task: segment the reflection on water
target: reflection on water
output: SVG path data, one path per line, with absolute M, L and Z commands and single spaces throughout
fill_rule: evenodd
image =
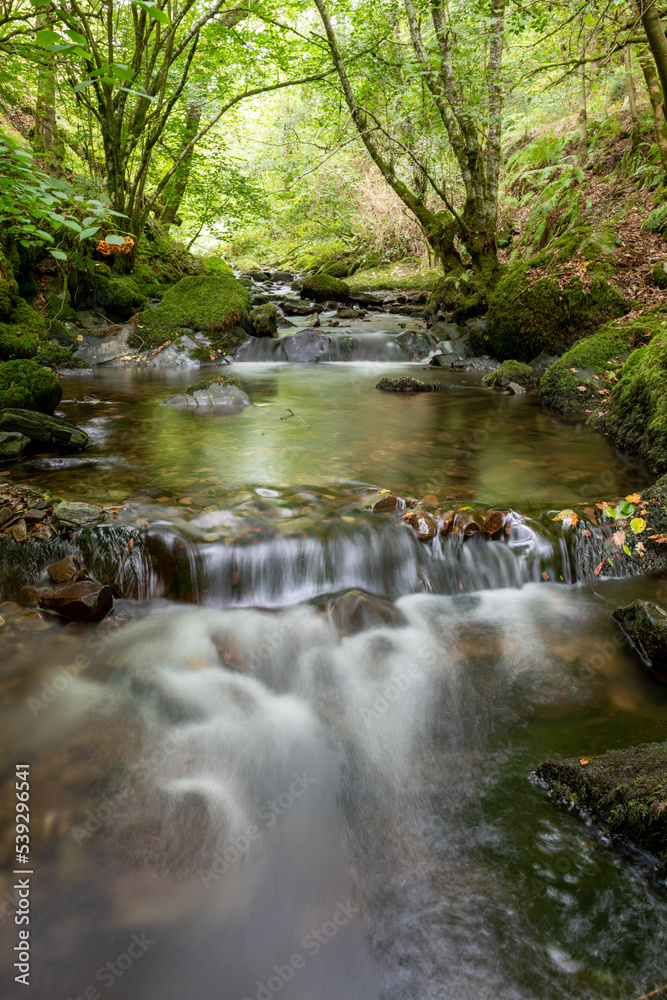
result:
M 418 497 L 429 494 L 458 502 L 477 501 L 508 506 L 525 512 L 621 494 L 644 487 L 651 480 L 644 466 L 621 454 L 582 423 L 567 424 L 540 409 L 536 396 L 508 397 L 481 386 L 481 372 L 452 373 L 444 369 L 425 369 L 420 364 L 392 365 L 357 363 L 309 366 L 238 364 L 229 369 L 243 381 L 255 404 L 236 415 L 199 417 L 157 406 L 158 401 L 187 386 L 193 375 L 181 372 L 140 373 L 119 369 L 102 370 L 94 379 L 85 376 L 65 382 L 65 397 L 73 400 L 95 392 L 101 403 L 63 403 L 61 411 L 91 434 L 91 446 L 84 456 L 42 457 L 11 467 L 12 481 L 41 484 L 47 475 L 52 490 L 68 497 L 102 502 L 162 498 L 202 509 L 221 501 L 230 490 L 248 486 L 276 487 L 347 482 L 373 484 Z M 465 388 L 437 393 L 396 395 L 375 390 L 377 380 L 388 372 L 442 380 Z
M 94 633 L 75 650 L 64 633 L 51 644 L 50 662 L 62 664 L 82 651 L 88 662 L 68 684 L 56 684 L 57 671 L 5 657 L 5 675 L 14 684 L 14 705 L 5 706 L 1 730 L 13 754 L 32 761 L 35 828 L 34 934 L 41 947 L 34 966 L 34 994 L 58 1000 L 85 995 L 86 987 L 113 988 L 127 1000 L 265 1000 L 279 993 L 293 1000 L 352 998 L 628 998 L 660 982 L 667 942 L 667 897 L 647 871 L 614 854 L 575 818 L 558 810 L 527 781 L 530 770 L 547 755 L 588 753 L 657 737 L 663 727 L 666 693 L 614 641 L 609 618 L 599 597 L 553 585 L 459 597 L 412 596 L 399 600 L 397 621 L 342 637 L 323 612 L 302 606 L 280 613 L 135 607 L 141 618 L 118 632 Z M 5 923 L 0 944 L 8 973 L 13 935 Z M 606 589 L 613 600 L 631 585 L 616 583 Z M 49 705 L 44 699 L 49 685 L 57 694 Z

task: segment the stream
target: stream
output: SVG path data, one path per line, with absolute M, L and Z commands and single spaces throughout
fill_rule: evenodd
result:
M 108 367 L 66 376 L 60 414 L 84 428 L 92 440 L 83 455 L 39 455 L 1 468 L 0 481 L 107 506 L 108 520 L 75 535 L 21 547 L 5 535 L 0 542 L 0 598 L 10 602 L 56 558 L 72 551 L 117 594 L 113 618 L 92 630 L 61 624 L 0 631 L 2 779 L 13 790 L 15 763 L 30 763 L 32 824 L 31 995 L 47 1000 L 283 1000 L 629 1000 L 667 983 L 667 890 L 648 855 L 613 849 L 592 827 L 548 798 L 529 776 L 545 758 L 586 755 L 664 738 L 667 694 L 624 641 L 610 612 L 635 598 L 654 599 L 665 583 L 619 558 L 606 577 L 590 582 L 603 547 L 551 518 L 561 509 L 640 491 L 654 481 L 649 469 L 580 422 L 541 411 L 536 394 L 508 396 L 482 386 L 483 367 L 455 371 L 393 357 L 395 338 L 424 331 L 419 321 L 373 313 L 334 336 L 336 359 L 294 365 L 283 340 L 253 341 L 225 371 L 239 377 L 254 404 L 240 412 L 200 415 L 159 405 L 197 378 L 193 367 Z M 394 511 L 370 512 L 364 503 L 379 488 L 433 505 L 503 510 L 507 527 L 499 538 L 439 536 L 422 544 Z M 0 910 L 0 996 L 24 996 L 14 979 L 13 827 L 8 827 Z M 394 394 L 374 389 L 385 375 L 444 380 L 451 388 L 438 393 Z M 378 598 L 365 604 L 350 589 Z

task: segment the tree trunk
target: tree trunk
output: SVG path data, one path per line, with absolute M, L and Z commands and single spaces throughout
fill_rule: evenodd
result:
M 194 153 L 194 147 L 187 152 L 178 169 L 165 189 L 164 194 L 164 208 L 160 217 L 161 223 L 166 227 L 174 224 L 186 189 Z M 188 101 L 186 108 L 186 119 L 182 145 L 178 155 L 189 146 L 192 140 L 198 132 L 202 115 L 202 99 Z
M 585 57 L 586 50 L 583 46 L 580 52 L 580 61 L 578 69 L 579 87 L 579 115 L 578 119 L 579 129 L 578 154 L 578 163 L 580 167 L 584 167 L 588 159 L 587 130 L 587 109 Z
M 639 61 L 644 75 L 653 113 L 655 135 L 663 171 L 667 175 L 667 121 L 664 114 L 662 100 L 662 92 L 653 61 L 647 51 L 644 49 L 639 52 Z
M 636 0 L 635 6 L 639 13 L 656 66 L 662 90 L 663 96 L 667 95 L 667 38 L 664 31 L 657 6 L 656 0 Z
M 35 116 L 35 129 L 33 147 L 36 156 L 47 163 L 49 167 L 57 173 L 62 174 L 63 145 L 58 136 L 56 118 L 56 68 L 55 57 L 44 52 L 40 58 L 38 72 L 38 86 Z M 52 28 L 54 23 L 50 17 L 38 16 L 36 22 L 36 29 Z
M 626 45 L 624 51 L 624 66 L 626 83 L 630 108 L 632 125 L 632 152 L 634 153 L 638 147 L 640 140 L 640 120 L 638 111 L 636 91 L 632 71 L 632 54 L 630 45 Z

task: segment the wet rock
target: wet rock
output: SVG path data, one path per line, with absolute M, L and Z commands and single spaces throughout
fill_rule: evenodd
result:
M 483 534 L 487 537 L 491 537 L 501 531 L 504 525 L 505 517 L 503 511 L 491 510 L 484 515 L 478 515 L 478 520 Z
M 522 386 L 514 382 L 510 382 L 506 387 L 509 392 L 513 395 L 519 395 L 526 394 L 526 389 Z
M 176 409 L 191 409 L 205 411 L 221 407 L 243 407 L 252 405 L 249 397 L 242 387 L 238 379 L 228 376 L 218 376 L 211 379 L 200 381 L 189 386 L 185 393 L 176 395 L 164 401 L 162 405 L 168 406 Z
M 349 294 L 349 286 L 343 281 L 327 274 L 307 275 L 304 279 L 300 295 L 302 299 L 307 298 L 317 302 L 325 302 L 329 300 L 340 301 L 347 301 Z
M 408 511 L 402 517 L 402 521 L 414 529 L 419 540 L 423 542 L 428 541 L 435 537 L 438 532 L 438 525 L 434 517 L 427 513 L 420 511 Z
M 320 312 L 324 310 L 324 307 L 316 304 L 307 304 L 297 299 L 285 298 L 280 303 L 283 313 L 287 316 L 308 316 L 315 312 Z
M 129 338 L 135 332 L 133 326 L 128 324 L 111 328 L 113 332 L 103 337 L 88 335 L 83 335 L 76 352 L 76 356 L 80 358 L 90 366 L 102 364 L 122 357 L 131 351 L 129 344 Z
M 629 842 L 657 855 L 662 869 L 667 868 L 667 743 L 649 743 L 621 750 L 610 751 L 603 755 L 545 762 L 536 769 L 535 776 L 547 788 L 554 799 L 563 801 L 588 817 L 609 836 L 617 842 Z
M 18 597 L 19 602 L 24 605 L 38 605 L 42 593 L 35 587 L 31 585 L 25 585 L 20 589 Z
M 501 389 L 508 389 L 513 385 L 517 385 L 525 390 L 536 387 L 536 379 L 533 369 L 528 365 L 517 361 L 510 360 L 502 362 L 500 366 L 483 378 L 483 383 Z
M 43 592 L 40 599 L 39 606 L 46 610 L 53 611 L 63 617 L 73 621 L 84 622 L 92 622 L 101 621 L 111 610 L 113 606 L 113 595 L 110 587 L 94 583 L 89 580 L 75 583 L 65 583 Z
M 24 453 L 30 444 L 30 438 L 25 435 L 15 431 L 4 431 L 0 433 L 0 460 L 8 460 L 15 459 Z
M 277 319 L 278 313 L 276 305 L 271 301 L 252 310 L 249 317 L 249 332 L 256 337 L 277 337 Z
M 32 508 L 24 513 L 24 518 L 28 524 L 36 524 L 43 521 L 47 516 L 47 510 L 35 509 Z
M 77 573 L 79 568 L 75 556 L 70 554 L 57 562 L 47 567 L 47 572 L 51 580 L 55 583 L 60 583 L 72 580 Z
M 318 314 L 316 313 L 309 319 L 307 324 L 309 328 L 319 328 L 321 325 L 320 319 Z
M 398 508 L 403 509 L 406 507 L 406 501 L 390 492 L 383 489 L 370 503 L 365 504 L 365 509 L 372 511 L 385 510 L 389 510 Z
M 340 636 L 350 636 L 371 628 L 390 627 L 400 627 L 408 623 L 406 617 L 392 602 L 358 590 L 354 590 L 329 600 L 318 606 L 327 614 Z
M 29 410 L 7 408 L 0 410 L 0 432 L 16 432 L 25 436 L 31 440 L 50 445 L 60 449 L 69 450 L 82 450 L 88 445 L 88 435 L 81 429 L 60 418 Z
M 54 508 L 54 517 L 57 523 L 67 527 L 74 527 L 102 520 L 106 517 L 106 512 L 100 507 L 83 502 L 69 502 L 63 501 Z
M 27 528 L 25 520 L 23 518 L 11 527 L 11 534 L 15 541 L 19 543 L 25 542 L 27 539 Z
M 342 307 L 337 310 L 336 315 L 338 319 L 359 319 L 365 317 L 365 312 L 348 307 Z
M 638 600 L 627 606 L 617 608 L 613 613 L 613 617 L 618 623 L 645 664 L 650 668 L 657 679 L 667 683 L 667 611 L 652 602 Z
M 358 305 L 379 308 L 384 304 L 384 300 L 379 296 L 368 293 L 357 293 L 349 295 L 349 301 Z
M 394 378 L 384 377 L 376 384 L 376 388 L 384 391 L 399 392 L 434 392 L 446 390 L 450 388 L 446 383 L 437 381 L 427 383 L 412 377 L 403 376 Z
M 252 269 L 242 273 L 240 278 L 250 278 L 254 281 L 259 283 L 263 283 L 269 280 L 269 275 L 263 271 L 258 269 Z
M 409 331 L 397 335 L 395 342 L 400 349 L 407 360 L 421 360 L 426 358 L 438 345 L 438 338 L 433 334 L 421 331 Z
M 288 283 L 292 281 L 294 276 L 291 272 L 287 271 L 275 271 L 271 276 L 271 280 L 275 282 L 282 283 Z

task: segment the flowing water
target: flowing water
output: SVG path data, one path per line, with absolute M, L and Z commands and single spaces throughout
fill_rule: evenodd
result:
M 652 481 L 647 469 L 578 422 L 564 422 L 541 410 L 535 397 L 507 397 L 481 387 L 482 371 L 450 372 L 387 359 L 387 331 L 370 322 L 366 336 L 381 338 L 364 360 L 297 365 L 263 359 L 233 365 L 255 404 L 236 414 L 201 416 L 158 405 L 193 379 L 186 371 L 105 369 L 66 380 L 62 413 L 88 430 L 92 444 L 84 456 L 37 456 L 3 469 L 2 480 L 109 506 L 107 524 L 27 549 L 4 541 L 1 586 L 5 600 L 64 551 L 77 551 L 97 578 L 111 581 L 118 596 L 113 621 L 90 631 L 41 623 L 0 629 L 3 755 L 9 800 L 16 762 L 31 764 L 33 994 L 43 1000 L 115 995 L 126 1000 L 413 1000 L 528 1000 L 562 998 L 629 1000 L 667 983 L 667 891 L 650 858 L 616 851 L 579 818 L 556 805 L 529 778 L 544 758 L 595 753 L 664 737 L 667 696 L 625 644 L 610 615 L 616 605 L 663 591 L 664 584 L 619 561 L 610 579 L 587 582 L 604 544 L 550 520 L 556 509 L 640 490 Z M 502 509 L 509 527 L 498 539 L 441 537 L 421 545 L 395 512 L 369 513 L 362 503 L 376 487 L 446 505 Z M 3 998 L 24 995 L 13 981 L 13 879 L 5 876 L 0 921 Z M 404 397 L 374 390 L 385 374 L 445 379 L 448 391 Z M 334 596 L 353 587 L 382 599 L 374 603 Z M 13 862 L 12 827 L 3 842 L 8 870 Z

